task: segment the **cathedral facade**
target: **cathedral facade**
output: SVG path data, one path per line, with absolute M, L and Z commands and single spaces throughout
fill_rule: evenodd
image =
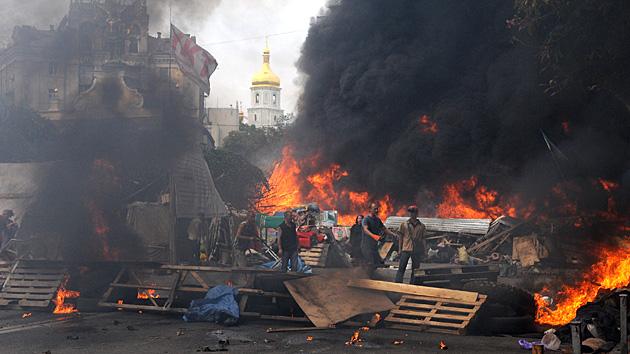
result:
M 263 61 L 261 69 L 253 76 L 250 89 L 251 95 L 251 104 L 248 110 L 248 122 L 258 127 L 274 127 L 282 124 L 284 112 L 281 108 L 281 95 L 280 78 L 270 69 L 270 51 L 267 45 L 263 51 Z

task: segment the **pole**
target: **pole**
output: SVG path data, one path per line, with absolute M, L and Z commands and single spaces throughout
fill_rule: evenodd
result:
M 628 328 L 627 323 L 628 325 L 627 313 L 628 315 L 627 302 L 628 294 L 619 294 L 620 302 L 620 329 L 621 333 L 620 340 L 620 354 L 628 354 Z
M 581 321 L 572 321 L 570 324 L 571 329 L 572 345 L 573 354 L 581 354 Z
M 171 66 L 173 54 L 173 38 L 172 23 L 172 1 L 170 1 L 169 4 L 169 34 L 170 32 L 169 38 L 170 42 L 169 47 L 168 74 L 168 104 L 170 107 L 171 103 L 171 79 L 172 81 L 171 72 L 172 68 Z

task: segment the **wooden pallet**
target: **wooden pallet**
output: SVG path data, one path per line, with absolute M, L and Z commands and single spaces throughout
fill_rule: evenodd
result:
M 496 281 L 499 273 L 498 265 L 490 264 L 492 265 L 450 265 L 442 267 L 436 267 L 416 269 L 414 272 L 414 284 L 419 285 L 432 285 L 456 283 L 462 283 L 474 280 L 481 280 Z
M 305 263 L 307 265 L 313 267 L 325 267 L 327 263 L 328 250 L 329 246 L 328 244 L 319 244 L 309 249 L 304 249 L 299 252 L 299 255 Z
M 49 307 L 59 287 L 66 276 L 67 272 L 63 264 L 48 262 L 39 262 L 19 261 L 14 264 L 4 281 L 2 289 L 0 291 L 0 306 L 38 307 L 43 308 Z
M 12 262 L 8 262 L 0 261 L 0 290 L 2 286 L 14 263 Z
M 398 303 L 396 308 L 391 311 L 385 319 L 386 326 L 392 328 L 405 330 L 422 331 L 455 334 L 464 334 L 468 325 L 486 299 L 486 295 L 480 295 L 476 301 L 466 301 L 432 297 L 409 295 L 404 295 Z

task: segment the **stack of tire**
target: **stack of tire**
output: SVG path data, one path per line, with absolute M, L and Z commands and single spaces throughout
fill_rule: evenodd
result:
M 534 329 L 534 317 L 536 308 L 533 295 L 522 289 L 507 285 L 489 281 L 480 281 L 467 282 L 462 286 L 462 290 L 476 292 L 487 295 L 486 302 L 481 307 L 469 325 L 467 331 L 470 334 L 486 335 L 499 334 L 514 334 L 531 333 Z

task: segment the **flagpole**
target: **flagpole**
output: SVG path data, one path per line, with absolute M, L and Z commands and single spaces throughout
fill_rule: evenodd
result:
M 168 73 L 168 101 L 169 107 L 171 104 L 171 98 L 172 94 L 171 85 L 172 78 L 171 76 L 172 64 L 173 44 L 173 40 L 172 35 L 173 37 L 172 24 L 172 1 L 169 1 L 169 34 L 170 32 L 169 39 L 170 43 L 169 44 L 169 50 Z

